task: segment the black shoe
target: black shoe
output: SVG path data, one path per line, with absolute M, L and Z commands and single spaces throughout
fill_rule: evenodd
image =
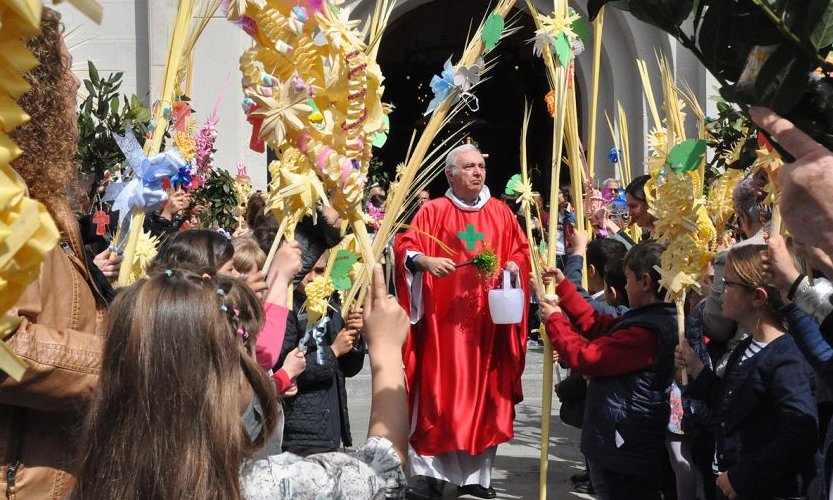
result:
M 590 481 L 589 471 L 586 471 L 573 475 L 569 478 L 572 483 L 577 484 L 586 482 Z
M 443 498 L 443 491 L 448 483 L 442 480 L 426 476 L 415 476 L 411 481 L 411 485 L 406 489 L 405 496 L 407 499 L 420 500 L 431 500 Z
M 576 483 L 573 488 L 573 491 L 578 493 L 595 494 L 596 492 L 593 486 L 591 481 Z
M 478 484 L 472 484 L 458 487 L 458 495 L 469 495 L 474 496 L 480 498 L 488 499 L 492 499 L 496 497 L 496 492 L 494 488 L 490 487 L 486 488 Z

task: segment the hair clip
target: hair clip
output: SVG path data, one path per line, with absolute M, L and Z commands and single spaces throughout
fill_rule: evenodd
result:
M 250 335 L 248 331 L 241 327 L 237 327 L 237 334 L 242 338 L 245 343 L 249 340 Z
M 165 269 L 164 274 L 169 278 L 173 276 L 173 270 L 169 269 Z

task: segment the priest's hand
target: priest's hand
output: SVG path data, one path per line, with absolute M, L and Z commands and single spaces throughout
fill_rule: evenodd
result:
M 504 269 L 510 272 L 513 279 L 518 277 L 520 270 L 519 266 L 515 263 L 511 261 L 507 261 L 504 266 Z
M 427 272 L 436 277 L 444 277 L 454 272 L 456 268 L 454 261 L 448 258 L 440 257 L 431 257 L 423 255 L 416 260 L 414 264 L 418 271 Z

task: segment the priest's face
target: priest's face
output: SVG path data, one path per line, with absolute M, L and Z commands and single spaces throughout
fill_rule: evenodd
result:
M 484 160 L 481 154 L 476 151 L 466 151 L 457 155 L 455 168 L 447 173 L 448 180 L 453 191 L 466 202 L 475 201 L 485 183 L 486 173 L 486 169 Z

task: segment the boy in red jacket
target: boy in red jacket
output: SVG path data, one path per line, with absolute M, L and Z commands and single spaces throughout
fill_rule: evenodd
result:
M 643 242 L 633 247 L 625 257 L 626 292 L 632 309 L 620 317 L 599 314 L 578 293 L 574 285 L 557 269 L 545 269 L 547 277 L 555 277 L 560 302 L 553 296 L 544 296 L 540 306 L 547 333 L 561 360 L 571 368 L 590 377 L 581 441 L 581 450 L 589 461 L 593 484 L 602 499 L 639 499 L 650 500 L 660 498 L 659 471 L 667 457 L 665 450 L 665 434 L 669 417 L 669 393 L 674 374 L 674 349 L 677 343 L 675 309 L 673 304 L 665 303 L 655 267 L 659 265 L 663 247 L 655 242 Z

